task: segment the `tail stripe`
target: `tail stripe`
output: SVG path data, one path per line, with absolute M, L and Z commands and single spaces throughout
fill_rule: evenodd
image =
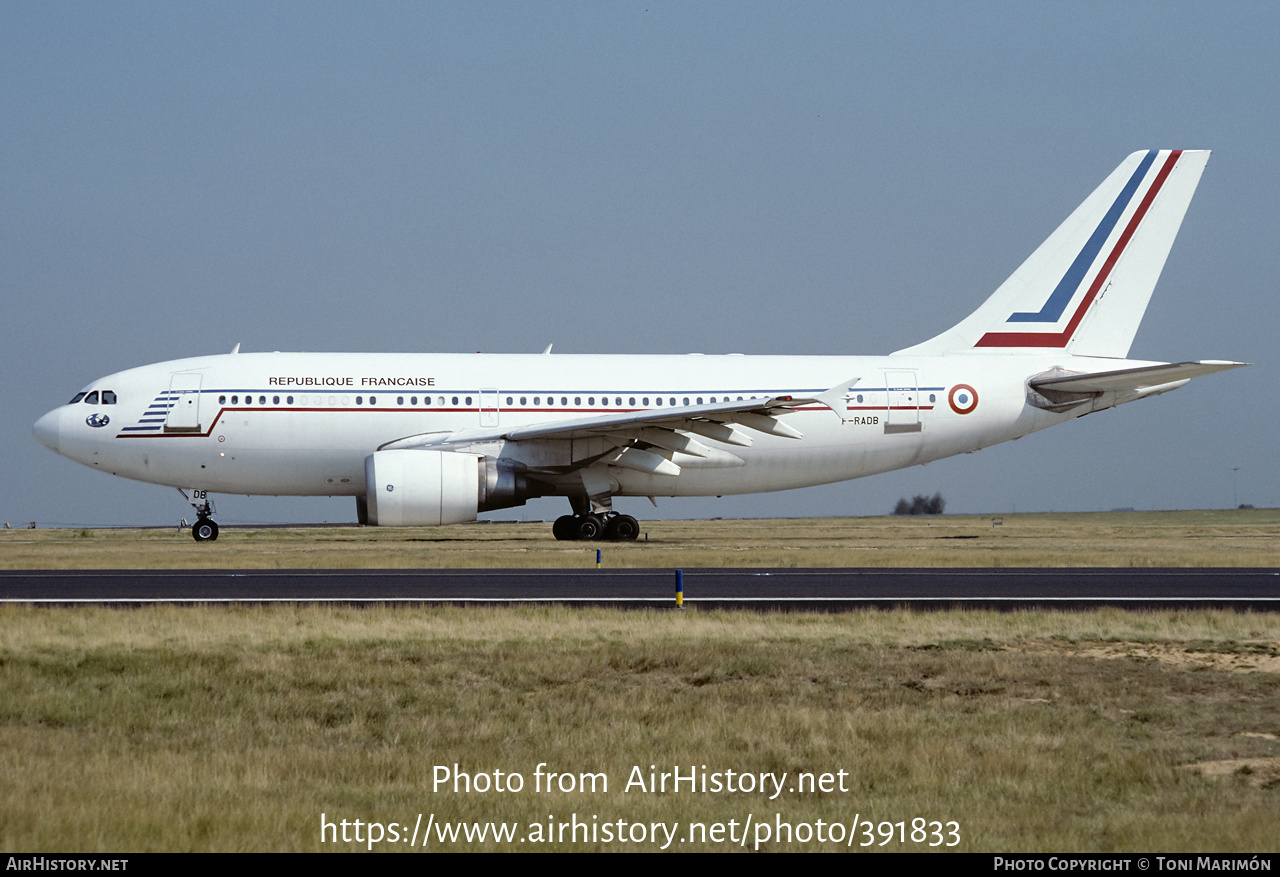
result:
M 1025 322 L 1056 323 L 1083 280 L 1139 186 L 1157 155 L 1157 150 L 1151 150 L 1142 161 L 1118 197 L 1044 305 L 1038 313 L 1017 312 L 1011 315 L 1007 322 Z
M 1143 199 L 1063 331 L 1059 333 L 1031 332 L 1014 333 L 988 332 L 977 341 L 974 347 L 1028 347 L 1061 348 L 1066 346 L 1114 267 L 1182 153 L 1182 150 L 1173 150 L 1169 155 Z M 1155 158 L 1157 151 L 1151 151 L 1144 159 L 1039 313 L 1013 313 L 1007 322 L 1056 322 L 1101 249 Z

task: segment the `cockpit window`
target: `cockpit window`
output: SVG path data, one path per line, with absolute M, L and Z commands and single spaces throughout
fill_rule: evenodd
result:
M 79 392 L 66 404 L 75 404 L 80 402 L 87 394 L 84 392 Z
M 97 391 L 91 391 L 85 399 L 85 404 L 94 405 L 98 404 L 99 395 Z
M 106 405 L 112 405 L 117 403 L 117 397 L 114 391 L 108 390 L 103 390 L 101 398 L 101 404 Z

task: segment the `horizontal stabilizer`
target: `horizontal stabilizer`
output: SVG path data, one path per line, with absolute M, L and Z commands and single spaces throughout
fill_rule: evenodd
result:
M 1198 361 L 1144 366 L 1093 373 L 1076 373 L 1058 366 L 1029 379 L 1028 403 L 1055 412 L 1077 411 L 1082 406 L 1089 406 L 1090 411 L 1101 410 L 1124 402 L 1165 393 L 1185 385 L 1191 378 L 1248 365 L 1244 363 L 1217 361 Z
M 1137 391 L 1195 377 L 1245 366 L 1247 363 L 1219 361 L 1193 361 L 1095 373 L 1032 378 L 1029 382 L 1034 389 L 1076 393 L 1094 394 L 1108 392 Z

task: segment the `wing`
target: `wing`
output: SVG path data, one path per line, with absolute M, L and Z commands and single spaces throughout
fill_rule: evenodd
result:
M 710 466 L 739 466 L 743 461 L 730 453 L 707 446 L 699 438 L 715 440 L 733 446 L 750 447 L 753 432 L 795 439 L 803 438 L 802 433 L 778 418 L 796 409 L 816 405 L 827 407 L 841 417 L 846 418 L 845 393 L 860 380 L 854 377 L 812 397 L 784 396 L 606 414 L 510 427 L 419 434 L 389 441 L 377 450 L 428 448 L 436 450 L 458 449 L 473 444 L 498 441 L 519 442 L 602 439 L 603 451 L 577 461 L 571 468 L 583 467 L 612 454 L 607 463 L 656 474 L 677 475 L 681 468 L 670 459 L 676 452 L 700 459 Z

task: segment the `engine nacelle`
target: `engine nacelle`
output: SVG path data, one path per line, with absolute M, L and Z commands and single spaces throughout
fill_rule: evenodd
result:
M 378 451 L 365 459 L 367 522 L 373 526 L 428 526 L 475 521 L 479 512 L 521 505 L 531 496 L 521 465 L 495 458 L 458 452 L 416 449 Z

